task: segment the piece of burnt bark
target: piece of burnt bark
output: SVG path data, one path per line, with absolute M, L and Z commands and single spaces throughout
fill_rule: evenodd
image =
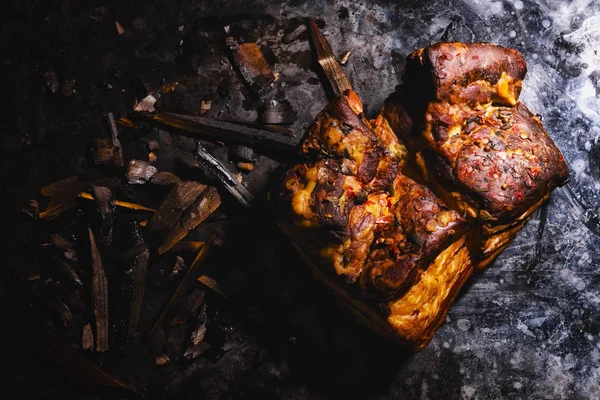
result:
M 132 160 L 128 162 L 127 174 L 127 179 L 128 183 L 133 184 L 144 184 L 150 181 L 153 176 L 158 172 L 157 168 L 148 162 L 140 160 Z
M 112 139 L 108 138 L 94 138 L 92 141 L 92 158 L 93 162 L 97 165 L 107 165 L 116 167 L 121 165 L 121 161 L 120 150 L 113 143 Z

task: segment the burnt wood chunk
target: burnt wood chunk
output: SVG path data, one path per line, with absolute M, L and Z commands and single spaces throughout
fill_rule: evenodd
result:
M 127 179 L 128 183 L 133 184 L 143 184 L 149 182 L 154 175 L 158 172 L 158 169 L 149 163 L 145 161 L 139 160 L 132 160 L 128 162 L 127 175 Z
M 231 61 L 245 83 L 255 95 L 259 97 L 267 93 L 271 88 L 271 84 L 276 80 L 276 76 L 269 65 L 260 49 L 256 43 L 239 43 L 231 37 L 226 39 L 226 44 L 231 52 Z
M 96 138 L 92 140 L 92 156 L 93 162 L 97 165 L 121 166 L 121 160 L 120 149 L 115 146 L 111 138 Z
M 159 113 L 150 120 L 159 125 L 178 129 L 189 134 L 193 134 L 203 138 L 222 141 L 228 143 L 235 143 L 242 144 L 265 151 L 289 153 L 295 149 L 299 139 L 287 134 L 282 134 L 271 129 L 266 129 L 239 123 L 223 121 L 210 118 L 171 113 Z

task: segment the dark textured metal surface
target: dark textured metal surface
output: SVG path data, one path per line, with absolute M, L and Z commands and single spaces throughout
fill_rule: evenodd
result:
M 233 0 L 222 2 L 145 2 L 104 4 L 105 22 L 89 18 L 103 12 L 90 2 L 33 7 L 16 1 L 4 30 L 6 86 L 16 127 L 25 134 L 19 142 L 5 124 L 1 181 L 6 221 L 14 221 L 14 210 L 41 186 L 82 171 L 87 164 L 85 150 L 91 136 L 105 135 L 102 112 L 130 111 L 134 95 L 140 98 L 139 84 L 156 91 L 164 81 L 179 81 L 178 95 L 165 94 L 158 104 L 165 111 L 197 114 L 201 99 L 212 99 L 211 117 L 255 121 L 258 107 L 247 95 L 213 33 L 230 24 L 233 34 L 258 42 L 279 78 L 271 95 L 286 98 L 297 112 L 296 132 L 301 133 L 328 101 L 305 35 L 288 45 L 281 42 L 285 29 L 293 29 L 297 17 L 318 16 L 335 53 L 352 52 L 345 70 L 371 117 L 400 81 L 407 53 L 440 40 L 489 41 L 522 50 L 529 68 L 521 98 L 533 112 L 541 115 L 548 131 L 563 152 L 571 169 L 570 186 L 555 191 L 548 205 L 540 208 L 508 249 L 464 290 L 428 348 L 411 357 L 378 341 L 344 314 L 297 264 L 297 257 L 279 242 L 273 226 L 251 223 L 237 227 L 231 238 L 247 245 L 237 249 L 256 255 L 257 261 L 222 266 L 222 276 L 240 276 L 239 270 L 254 278 L 253 300 L 262 318 L 250 318 L 230 336 L 236 347 L 214 363 L 204 358 L 156 369 L 139 367 L 144 363 L 152 364 L 143 345 L 127 358 L 110 364 L 113 372 L 149 390 L 151 397 L 188 398 L 284 398 L 307 399 L 327 397 L 466 399 L 500 398 L 557 399 L 600 398 L 600 228 L 600 167 L 600 3 L 590 0 L 458 0 L 379 2 L 321 1 L 250 2 Z M 277 163 L 262 156 L 248 179 L 252 193 L 259 194 L 274 176 Z M 76 93 L 69 97 L 38 91 L 40 77 L 54 68 L 60 82 L 74 80 Z M 59 389 L 42 368 L 32 367 L 50 398 L 65 397 L 70 391 Z M 162 150 L 175 145 L 193 151 L 194 142 L 161 132 L 155 133 Z M 18 372 L 35 363 L 28 357 L 6 369 L 12 382 L 25 382 Z M 5 243 L 5 250 L 18 243 L 30 227 L 20 224 Z M 127 160 L 144 153 L 136 147 L 127 148 L 133 137 L 121 134 Z M 6 263 L 24 262 L 29 256 L 6 254 Z M 226 161 L 227 149 L 213 145 L 208 149 Z M 160 296 L 150 296 L 146 308 L 160 308 Z M 126 29 L 121 37 L 115 31 L 114 19 Z M 66 141 L 75 151 L 67 156 L 62 150 Z M 173 159 L 159 160 L 159 167 L 172 165 Z M 220 222 L 210 221 L 206 230 L 215 228 Z M 227 232 L 226 222 L 217 228 Z M 253 243 L 262 244 L 257 253 Z

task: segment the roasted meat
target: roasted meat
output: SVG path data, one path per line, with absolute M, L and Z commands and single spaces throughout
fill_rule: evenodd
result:
M 483 43 L 440 43 L 412 53 L 408 58 L 404 86 L 388 99 L 382 109 L 382 116 L 386 118 L 395 132 L 406 144 L 411 154 L 411 164 L 426 184 L 450 206 L 474 222 L 478 228 L 470 238 L 471 248 L 479 268 L 485 267 L 507 246 L 537 207 L 547 199 L 554 188 L 565 183 L 568 177 L 567 166 L 561 153 L 545 130 L 539 118 L 518 100 L 526 70 L 525 60 L 519 52 L 496 45 Z
M 491 262 L 511 241 L 537 207 L 548 199 L 552 190 L 566 182 L 568 171 L 563 157 L 537 118 L 518 99 L 526 69 L 525 61 L 517 51 L 490 44 L 439 43 L 409 55 L 403 86 L 385 102 L 378 117 L 371 121 L 365 119 L 360 100 L 354 92 L 348 91 L 328 105 L 310 126 L 299 151 L 299 160 L 284 175 L 275 198 L 278 223 L 314 271 L 316 277 L 328 285 L 336 296 L 365 324 L 381 334 L 417 349 L 424 348 L 442 322 L 453 300 L 475 266 L 481 269 Z
M 285 173 L 275 200 L 279 224 L 315 269 L 315 274 L 333 288 L 334 292 L 358 315 L 360 320 L 393 338 L 416 349 L 426 345 L 435 330 L 442 322 L 452 300 L 472 270 L 465 239 L 466 223 L 457 212 L 450 209 L 426 187 L 403 175 L 401 171 L 406 157 L 406 149 L 392 131 L 386 119 L 382 117 L 369 121 L 364 118 L 361 101 L 353 91 L 347 91 L 323 110 L 309 128 L 300 149 L 298 162 Z

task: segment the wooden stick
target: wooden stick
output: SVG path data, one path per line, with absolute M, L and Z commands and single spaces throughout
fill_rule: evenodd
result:
M 202 145 L 200 141 L 197 141 L 197 147 L 196 158 L 201 166 L 207 170 L 219 180 L 227 191 L 229 191 L 244 207 L 249 208 L 253 202 L 253 196 L 233 175 L 220 161 L 209 153 Z
M 204 246 L 205 242 L 191 241 L 179 241 L 179 242 L 172 246 L 169 250 L 169 251 L 176 252 L 197 252 Z
M 352 86 L 343 69 L 337 60 L 330 45 L 320 31 L 313 18 L 309 19 L 309 29 L 311 37 L 319 63 L 323 70 L 336 97 L 342 95 L 347 89 L 352 89 Z
M 208 254 L 216 238 L 216 234 L 213 234 L 206 242 L 206 243 L 199 252 L 191 265 L 188 269 L 170 300 L 149 332 L 149 337 L 153 334 L 156 328 L 160 326 L 164 321 L 172 316 L 179 308 L 183 300 L 183 296 L 186 291 L 195 280 L 196 270 L 200 265 L 202 265 Z
M 130 305 L 130 315 L 128 329 L 128 337 L 132 337 L 136 334 L 142 307 L 145 289 L 145 284 L 150 255 L 149 249 L 146 249 L 135 256 L 130 263 L 132 283 L 133 281 L 132 295 Z M 132 235 L 132 236 L 140 239 L 135 242 L 133 247 L 141 245 L 143 238 L 139 232 L 140 228 L 134 225 L 135 230 Z
M 118 155 L 118 166 L 124 166 L 123 152 L 121 143 L 118 137 L 118 129 L 112 112 L 109 112 L 107 116 L 109 128 L 110 128 L 111 136 L 113 144 L 116 147 Z
M 230 143 L 238 143 L 273 151 L 289 153 L 294 151 L 298 142 L 297 138 L 287 135 L 283 135 L 269 130 L 256 128 L 234 123 L 217 120 L 211 118 L 192 116 L 170 113 L 161 113 L 153 117 L 152 121 L 209 139 L 215 139 Z
M 156 212 L 157 210 L 137 204 L 123 201 L 115 200 L 115 205 L 125 208 L 138 211 L 143 211 Z M 88 200 L 95 200 L 94 196 L 89 193 L 85 192 L 80 192 L 77 197 Z M 41 216 L 42 212 L 40 215 Z
M 220 295 L 227 300 L 228 296 L 225 291 L 222 287 L 218 282 L 211 278 L 205 275 L 203 275 L 198 278 L 198 281 Z
M 57 206 L 40 213 L 39 214 L 39 218 L 42 220 L 51 220 L 56 218 L 63 213 L 73 209 L 77 206 L 77 201 L 68 201 Z
M 95 350 L 101 352 L 108 350 L 108 287 L 107 278 L 105 274 L 101 259 L 92 230 L 88 226 L 88 232 L 89 236 L 92 262 L 92 307 L 95 318 L 96 334 L 96 343 Z

